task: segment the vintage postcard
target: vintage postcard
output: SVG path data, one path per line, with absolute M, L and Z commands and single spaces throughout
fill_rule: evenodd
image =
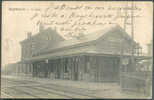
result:
M 1 98 L 48 98 L 53 99 L 57 98 L 70 99 L 74 98 L 85 99 L 93 98 L 94 99 L 102 98 L 123 99 L 152 99 L 152 85 L 153 47 L 153 3 L 149 1 L 150 2 L 121 1 L 117 2 L 113 1 L 38 1 L 4 1 L 2 4 L 2 56 L 1 89 Z

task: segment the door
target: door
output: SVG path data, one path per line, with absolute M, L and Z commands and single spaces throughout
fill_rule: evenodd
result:
M 101 81 L 106 82 L 117 82 L 119 79 L 119 62 L 117 58 L 116 58 L 107 57 L 103 58 L 101 62 L 99 68 L 100 66 L 99 70 L 100 68 L 100 73 Z

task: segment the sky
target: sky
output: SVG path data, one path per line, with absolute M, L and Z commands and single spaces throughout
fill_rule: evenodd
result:
M 80 2 L 70 1 L 61 2 L 59 1 L 42 1 L 38 2 L 26 1 L 27 2 L 21 1 L 14 1 L 8 2 L 10 1 L 6 1 L 2 3 L 2 66 L 5 65 L 9 63 L 13 63 L 19 61 L 20 61 L 21 53 L 20 41 L 24 40 L 27 36 L 27 32 L 32 32 L 33 35 L 38 33 L 39 28 L 37 24 L 38 20 L 45 21 L 53 20 L 56 21 L 67 20 L 65 19 L 59 19 L 58 17 L 47 19 L 49 20 L 43 19 L 42 19 L 41 15 L 45 10 L 47 8 L 53 5 L 60 5 L 65 4 L 70 7 L 76 5 L 81 5 L 93 7 L 102 7 L 106 8 L 110 6 L 111 7 L 122 7 L 126 5 L 126 2 L 111 2 L 95 1 L 91 2 L 85 1 Z M 142 9 L 140 10 L 134 11 L 134 15 L 138 15 L 142 16 L 134 19 L 134 37 L 135 41 L 139 42 L 143 48 L 143 51 L 146 52 L 146 44 L 150 42 L 151 41 L 153 36 L 152 31 L 153 23 L 153 13 L 152 15 L 153 10 L 153 6 L 152 2 L 136 2 L 134 3 L 138 8 Z M 94 15 L 97 14 L 105 14 L 110 13 L 114 15 L 115 16 L 124 14 L 124 12 L 119 12 L 116 10 L 111 11 L 102 9 L 104 10 L 100 11 L 102 10 L 96 11 L 94 11 Z M 98 30 L 101 30 L 103 26 L 99 25 L 101 26 L 81 26 L 87 29 L 86 30 L 82 32 L 86 34 L 94 32 Z M 64 36 L 67 32 L 59 30 L 63 27 L 70 29 L 71 29 L 71 26 L 67 25 L 60 26 L 52 25 L 46 25 L 46 27 L 56 28 L 59 33 Z M 118 20 L 113 19 L 108 19 L 102 18 L 98 20 L 101 22 L 107 22 L 111 20 L 111 22 L 115 22 L 121 26 L 122 27 L 124 27 L 123 23 L 124 23 L 123 19 L 116 19 Z M 72 12 L 68 9 L 63 9 L 65 10 L 55 10 L 50 13 L 52 13 L 56 12 L 57 14 L 62 15 L 60 14 L 68 15 Z M 92 11 L 88 11 L 83 9 L 81 10 L 75 11 L 75 13 L 80 14 L 90 13 Z M 129 25 L 126 30 L 129 35 L 131 35 L 131 28 Z M 82 19 L 86 21 L 91 20 L 92 19 L 84 18 Z M 73 23 L 76 19 L 78 21 L 77 19 L 73 18 L 71 22 Z M 75 35 L 76 31 L 72 30 L 71 30 Z M 36 17 L 34 16 L 37 12 L 38 16 Z M 19 8 L 16 11 L 15 8 Z M 80 27 L 80 25 L 79 25 L 75 27 Z M 131 4 L 129 1 L 128 5 Z

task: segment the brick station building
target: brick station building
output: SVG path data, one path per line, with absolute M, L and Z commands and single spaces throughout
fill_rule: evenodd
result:
M 22 73 L 31 74 L 33 78 L 34 77 L 56 78 L 57 79 L 80 80 L 86 81 L 105 82 L 118 82 L 119 78 L 120 70 L 125 70 L 130 71 L 134 69 L 134 68 L 130 66 L 129 61 L 130 63 L 129 59 L 131 54 L 131 48 L 132 40 L 130 36 L 118 25 L 114 25 L 102 30 L 101 30 L 92 34 L 85 35 L 79 38 L 75 38 L 68 40 L 66 40 L 54 30 L 50 28 L 45 29 L 40 27 L 40 32 L 32 37 L 30 32 L 26 40 L 21 41 L 22 55 L 20 63 L 19 61 L 18 72 L 20 73 L 24 72 Z M 120 69 L 120 61 L 121 45 L 123 50 L 123 58 L 125 58 L 129 60 L 126 60 L 127 66 L 123 67 L 124 68 Z M 135 49 L 134 53 L 139 54 L 141 49 L 139 48 L 140 49 Z M 134 47 L 136 47 L 140 45 L 134 41 L 133 42 Z M 135 54 L 135 58 L 141 57 L 142 56 L 136 55 Z M 121 39 L 123 44 L 122 46 L 121 44 Z

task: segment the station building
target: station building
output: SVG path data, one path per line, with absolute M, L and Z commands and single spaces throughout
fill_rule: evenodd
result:
M 40 77 L 57 79 L 76 80 L 82 81 L 103 82 L 119 82 L 120 74 L 120 70 L 132 71 L 135 68 L 130 65 L 131 51 L 132 43 L 134 47 L 139 47 L 139 48 L 134 49 L 135 59 L 142 56 L 138 55 L 141 53 L 141 48 L 140 48 L 139 44 L 132 40 L 130 36 L 118 25 L 114 25 L 99 31 L 90 34 L 84 35 L 81 37 L 71 39 L 67 40 L 57 33 L 57 31 L 50 28 L 45 29 L 41 28 L 39 33 L 33 36 L 29 32 L 27 39 L 21 41 L 22 55 L 20 63 L 19 61 L 18 72 L 20 73 L 24 73 L 31 74 L 33 78 L 34 77 Z M 121 68 L 120 65 L 121 61 L 120 63 L 121 52 L 122 52 L 124 61 L 122 62 L 126 64 L 128 65 L 126 66 Z

